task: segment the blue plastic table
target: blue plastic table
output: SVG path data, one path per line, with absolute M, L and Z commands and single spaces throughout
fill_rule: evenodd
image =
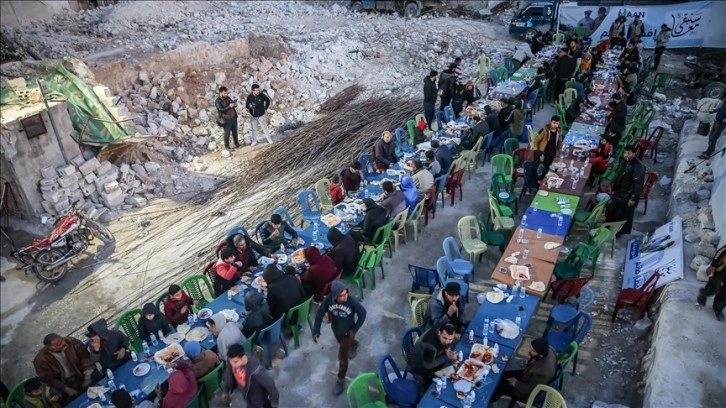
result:
M 566 236 L 573 218 L 569 215 L 562 215 L 563 219 L 563 223 L 562 226 L 558 226 L 558 216 L 562 214 L 547 211 L 541 209 L 537 211 L 530 207 L 525 212 L 527 219 L 524 228 L 535 231 L 539 228 L 542 228 L 543 233 L 562 237 Z
M 485 319 L 492 321 L 496 319 L 507 319 L 515 322 L 520 304 L 524 307 L 525 317 L 522 323 L 522 330 L 520 336 L 514 339 L 507 339 L 501 336 L 497 333 L 488 333 L 488 339 L 495 342 L 512 349 L 516 349 L 528 324 L 536 312 L 540 299 L 539 297 L 528 294 L 523 298 L 521 298 L 517 294 L 509 304 L 505 300 L 497 304 L 493 304 L 486 300 L 480 307 L 473 319 L 470 323 L 468 329 L 474 331 L 476 337 L 481 339 Z

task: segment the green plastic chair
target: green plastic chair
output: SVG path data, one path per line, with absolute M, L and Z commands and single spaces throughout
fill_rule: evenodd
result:
M 410 143 L 415 146 L 416 145 L 415 140 L 415 133 L 414 129 L 417 125 L 416 121 L 414 120 L 407 120 L 406 125 L 410 140 Z
M 511 217 L 507 217 L 503 216 L 499 210 L 499 206 L 496 200 L 492 197 L 490 192 L 489 198 L 490 210 L 490 220 L 492 223 L 494 231 L 504 230 L 513 231 L 515 226 L 514 221 Z
M 5 404 L 8 408 L 18 406 L 20 405 L 23 399 L 25 390 L 24 391 L 24 386 L 27 379 L 23 380 L 14 387 L 13 388 L 8 395 L 7 402 L 6 400 Z
M 132 310 L 125 312 L 117 318 L 114 325 L 114 329 L 123 331 L 129 339 L 131 349 L 137 353 L 142 353 L 142 339 L 141 341 L 138 325 L 138 320 L 142 314 L 142 309 L 132 309 Z
M 363 373 L 353 379 L 348 387 L 346 392 L 349 408 L 360 408 L 364 407 L 369 408 L 377 407 L 386 408 L 386 395 L 381 381 L 376 373 Z M 377 395 L 374 395 L 371 391 L 372 388 Z
M 661 72 L 656 74 L 654 78 L 653 83 L 651 87 L 651 97 L 654 93 L 654 92 L 660 88 L 667 88 L 671 80 L 672 75 L 669 73 L 665 73 Z
M 582 26 L 578 26 L 573 29 L 574 33 L 578 35 L 578 38 L 583 39 L 584 39 L 586 32 L 586 31 L 585 27 Z
M 486 222 L 484 213 L 480 212 L 477 215 L 477 220 L 480 228 L 482 240 L 489 246 L 495 246 L 499 247 L 500 252 L 504 252 L 506 245 L 506 240 L 504 234 L 497 232 L 489 230 L 488 226 L 488 222 Z
M 575 81 L 574 79 L 570 79 L 566 81 L 565 88 L 568 89 L 575 89 Z
M 601 250 L 604 245 L 610 238 L 610 229 L 601 227 L 596 230 L 595 235 L 592 235 L 588 244 L 592 246 Z
M 302 325 L 307 321 L 311 331 L 313 330 L 313 323 L 310 314 L 310 308 L 313 301 L 313 296 L 302 303 L 290 309 L 286 315 L 285 325 L 290 327 L 293 335 L 294 347 L 295 349 L 299 348 L 299 336 Z
M 425 317 L 428 302 L 432 295 L 409 292 L 407 295 L 407 299 L 409 304 L 411 308 L 411 312 L 410 327 L 422 327 L 426 324 Z
M 579 347 L 578 343 L 576 341 L 572 341 L 566 348 L 557 355 L 557 361 L 562 367 L 563 372 L 565 371 L 576 355 L 578 353 Z M 564 378 L 564 376 L 561 376 L 557 386 L 558 389 L 562 389 Z M 576 367 L 573 365 L 572 375 L 574 375 Z
M 192 298 L 198 301 L 198 304 L 195 308 L 197 311 L 205 307 L 213 299 L 214 291 L 207 277 L 201 274 L 193 274 L 183 280 L 179 286 Z M 212 299 L 208 299 L 204 292 L 205 287 L 207 292 Z
M 564 45 L 565 43 L 565 34 L 563 33 L 557 33 L 553 35 L 553 44 L 558 45 Z
M 360 300 L 364 300 L 364 295 L 363 290 L 365 287 L 365 276 L 364 276 L 371 254 L 371 252 L 366 249 L 364 249 L 361 254 L 355 271 L 351 276 L 346 277 L 342 277 L 341 280 L 346 283 L 351 283 L 357 285 L 359 289 L 360 293 Z
M 491 174 L 499 173 L 503 174 L 507 183 L 512 184 L 513 180 L 514 167 L 513 160 L 513 156 L 506 154 L 498 154 L 490 158 L 491 170 Z
M 553 97 L 553 92 L 554 92 L 552 84 L 550 83 L 550 79 L 546 79 L 543 83 L 542 87 L 543 91 L 541 95 L 543 95 L 539 98 L 539 111 L 543 108 L 545 102 L 549 102 Z
M 475 216 L 463 216 L 458 222 L 457 226 L 459 239 L 464 250 L 469 256 L 469 262 L 474 263 L 477 258 L 481 259 L 481 255 L 485 253 L 487 249 L 487 245 L 482 239 L 481 232 L 477 220 Z
M 332 210 L 334 206 L 331 199 L 330 192 L 329 188 L 331 184 L 330 180 L 328 178 L 324 178 L 319 180 L 315 183 L 315 191 L 318 197 L 322 211 L 325 212 Z
M 518 138 L 514 137 L 513 137 L 506 139 L 503 146 L 504 153 L 508 155 L 513 156 L 513 151 L 520 147 L 520 144 Z
M 492 174 L 492 180 L 490 188 L 490 192 L 495 198 L 500 205 L 500 211 L 503 204 L 510 210 L 502 212 L 506 216 L 511 216 L 511 205 L 514 204 L 514 214 L 518 214 L 518 202 L 517 197 L 511 187 L 511 183 L 507 183 L 503 174 L 499 173 Z M 503 193 L 507 195 L 504 197 L 500 196 Z
M 376 282 L 375 271 L 376 267 L 380 267 L 382 279 L 384 279 L 385 272 L 383 265 L 384 243 L 378 244 L 378 246 L 371 248 L 371 252 L 366 267 L 366 269 L 370 271 L 371 279 L 371 288 L 372 290 L 376 288 Z
M 497 77 L 497 81 L 498 83 L 506 80 L 509 78 L 509 72 L 506 67 L 497 67 L 496 69 L 498 74 Z
M 584 211 L 577 211 L 573 217 L 574 224 L 576 227 L 580 226 L 589 229 L 593 229 L 597 223 L 605 208 L 605 206 L 608 200 L 604 198 L 594 207 L 592 211 L 588 212 Z
M 586 261 L 590 261 L 591 265 L 592 273 L 590 277 L 594 276 L 596 270 L 597 260 L 599 258 L 600 250 L 590 245 L 580 242 L 578 242 L 567 257 L 565 261 L 556 263 L 554 269 L 554 275 L 559 279 L 564 279 L 579 278 L 583 267 Z
M 200 388 L 204 390 L 204 394 L 200 398 L 200 406 L 203 408 L 210 408 L 209 402 L 213 397 L 216 391 L 222 389 L 222 385 L 221 372 L 224 367 L 225 362 L 220 362 L 213 370 L 197 380 L 197 383 Z
M 255 342 L 258 332 L 256 330 L 251 336 L 247 338 L 245 342 L 243 343 L 243 347 L 247 353 L 249 353 L 253 352 L 253 350 Z
M 186 404 L 184 408 L 203 408 L 202 402 L 201 401 L 205 392 L 204 390 L 204 386 L 203 385 L 199 387 L 199 388 L 193 399 Z
M 524 408 L 530 408 L 535 407 L 535 401 L 541 392 L 545 392 L 545 398 L 542 404 L 537 404 L 536 406 L 546 408 L 567 408 L 566 402 L 560 393 L 555 389 L 546 385 L 539 384 L 534 389 L 530 395 Z
M 603 228 L 607 228 L 610 232 L 609 239 L 611 242 L 611 259 L 614 258 L 614 249 L 617 237 L 617 233 L 622 229 L 626 222 L 627 221 L 617 221 L 615 222 L 608 222 L 604 223 L 597 229 L 591 229 L 590 233 L 589 233 L 591 237 L 595 235 L 599 230 Z
M 389 240 L 393 226 L 393 222 L 389 221 L 388 223 L 382 226 L 377 229 L 372 240 L 372 245 L 365 245 L 370 248 L 376 247 L 380 245 L 389 245 L 390 254 L 392 258 L 393 249 L 390 245 Z
M 414 208 L 413 212 L 407 217 L 405 225 L 407 226 L 412 226 L 413 232 L 414 241 L 418 241 L 418 232 L 422 215 L 424 210 L 425 200 L 421 199 Z
M 163 313 L 164 312 L 163 308 L 164 306 L 164 302 L 167 296 L 169 295 L 167 291 L 165 291 L 158 297 L 155 303 L 155 305 L 159 311 Z
M 391 222 L 392 226 L 391 229 L 391 233 L 390 237 L 393 238 L 393 242 L 390 246 L 393 253 L 398 250 L 399 242 L 399 237 L 402 237 L 404 243 L 406 243 L 407 238 L 406 229 L 406 221 L 408 214 L 408 207 L 403 210 L 394 216 Z M 399 227 L 395 227 L 396 224 Z
M 655 117 L 657 113 L 655 109 L 650 109 L 645 111 L 641 118 L 633 120 L 632 125 L 629 135 L 636 139 L 645 136 L 649 130 L 650 125 L 652 121 Z

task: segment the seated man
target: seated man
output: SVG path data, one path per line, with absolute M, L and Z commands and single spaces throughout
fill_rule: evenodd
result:
M 419 339 L 415 345 L 410 358 L 410 365 L 412 372 L 421 378 L 421 388 L 426 389 L 431 383 L 435 376 L 435 372 L 443 368 L 448 360 L 452 360 L 456 359 L 456 352 L 451 349 L 455 338 L 455 327 L 450 324 L 446 324 L 439 328 L 432 328 L 426 331 Z
M 356 227 L 351 231 L 351 235 L 357 243 L 371 243 L 377 230 L 388 222 L 388 213 L 384 208 L 376 204 L 374 200 L 370 198 L 367 198 L 362 201 L 365 207 L 365 217 L 361 227 Z
M 192 306 L 198 305 L 198 301 L 194 299 L 181 289 L 179 285 L 173 284 L 169 287 L 169 294 L 164 301 L 164 313 L 168 320 L 175 328 L 180 324 L 185 323 L 190 313 L 192 313 Z
M 216 263 L 214 267 L 215 278 L 214 281 L 214 292 L 215 297 L 219 297 L 225 292 L 235 286 L 237 282 L 243 275 L 242 271 L 234 264 L 235 258 L 235 250 L 232 248 L 226 247 L 221 250 L 220 258 Z M 250 272 L 244 272 L 244 274 L 250 274 Z
M 454 160 L 453 156 L 451 151 L 447 145 L 443 145 L 437 140 L 431 140 L 431 147 L 434 152 L 435 157 L 441 166 L 441 172 L 447 174 Z
M 425 329 L 435 328 L 439 328 L 447 324 L 452 325 L 457 333 L 461 333 L 466 329 L 467 323 L 464 319 L 464 304 L 460 294 L 461 286 L 456 282 L 448 282 L 445 287 L 436 289 L 428 303 L 426 313 L 426 322 Z
M 350 276 L 356 271 L 359 255 L 359 249 L 354 240 L 350 235 L 344 235 L 338 228 L 332 228 L 328 230 L 327 237 L 332 246 L 328 250 L 329 254 L 335 262 L 338 271 L 344 276 Z
M 381 185 L 383 191 L 384 197 L 381 202 L 380 206 L 386 209 L 389 218 L 393 218 L 397 214 L 406 209 L 406 203 L 404 195 L 402 191 L 394 188 L 393 183 L 387 180 L 381 183 Z
M 199 342 L 195 341 L 186 341 L 183 346 L 184 351 L 187 357 L 190 359 L 189 364 L 197 379 L 201 378 L 213 370 L 220 362 L 216 354 L 211 350 L 203 350 Z
M 165 315 L 161 313 L 153 303 L 148 303 L 143 306 L 142 313 L 138 320 L 138 328 L 140 339 L 150 342 L 150 336 L 152 333 L 157 337 L 160 330 L 165 335 L 172 331 L 172 327 Z
M 92 359 L 89 352 L 83 342 L 73 337 L 63 337 L 54 333 L 46 335 L 43 341 L 44 347 L 38 352 L 33 361 L 35 372 L 42 382 L 63 393 L 63 401 L 68 403 L 91 385 L 103 377 L 96 369 L 95 363 Z
M 217 345 L 217 354 L 220 360 L 225 360 L 227 357 L 227 351 L 230 346 L 234 344 L 243 344 L 246 340 L 239 327 L 235 322 L 228 322 L 223 314 L 217 313 L 210 317 L 206 324 L 215 338 Z
M 271 264 L 266 266 L 262 276 L 267 286 L 267 300 L 270 312 L 274 320 L 277 320 L 291 308 L 298 305 L 306 300 L 307 296 L 298 277 L 295 274 L 294 268 L 292 268 L 292 274 L 285 273 L 275 264 Z
M 129 340 L 125 333 L 118 330 L 108 329 L 106 319 L 100 319 L 88 327 L 86 335 L 91 341 L 89 347 L 90 356 L 95 361 L 99 362 L 104 373 L 108 369 L 113 370 L 119 367 L 130 359 L 129 346 Z
M 272 214 L 269 221 L 264 224 L 261 230 L 262 241 L 264 248 L 272 252 L 273 252 L 280 248 L 280 244 L 288 245 L 290 241 L 285 237 L 285 233 L 289 234 L 293 240 L 297 240 L 298 236 L 297 232 L 287 222 L 283 221 L 281 215 L 277 214 Z
M 424 168 L 422 162 L 415 158 L 412 162 L 414 174 L 412 176 L 414 184 L 418 191 L 418 196 L 419 200 L 423 199 L 428 191 L 434 184 L 434 177 L 432 173 Z M 443 166 L 442 169 L 443 172 Z
M 340 182 L 340 177 L 336 174 L 331 177 L 331 183 L 329 187 L 329 192 L 332 204 L 336 205 L 340 203 L 345 199 L 345 195 L 341 187 Z
M 245 295 L 245 318 L 242 330 L 243 335 L 248 338 L 254 335 L 254 333 L 259 331 L 267 327 L 275 321 L 272 317 L 268 306 L 262 293 L 255 291 L 248 291 Z
M 505 395 L 517 401 L 526 402 L 534 388 L 540 384 L 548 384 L 554 379 L 556 374 L 557 358 L 556 351 L 548 345 L 547 337 L 532 339 L 529 354 L 530 358 L 523 370 L 508 370 L 503 373 L 502 379 L 495 390 L 490 402 L 493 403 Z
M 477 114 L 472 117 L 472 121 L 474 125 L 470 132 L 468 132 L 468 136 L 461 140 L 461 144 L 462 148 L 466 150 L 470 150 L 473 148 L 480 138 L 484 137 L 485 135 L 489 133 L 489 127 L 487 123 L 481 119 Z
M 361 167 L 362 168 L 361 164 L 357 160 L 346 169 L 342 171 L 342 183 L 344 188 L 346 192 L 356 191 L 360 190 L 360 186 L 362 181 Z
M 442 174 L 441 167 L 440 163 L 435 159 L 435 154 L 433 150 L 428 150 L 425 152 L 426 162 L 425 168 L 432 173 L 435 178 Z
M 240 271 L 254 272 L 258 265 L 257 257 L 256 253 L 260 255 L 271 257 L 276 259 L 277 257 L 273 252 L 252 240 L 246 235 L 242 233 L 238 233 L 228 237 L 226 241 L 227 247 L 235 249 L 235 264 Z
M 306 290 L 307 296 L 314 296 L 314 300 L 318 302 L 322 301 L 323 297 L 323 288 L 338 275 L 338 270 L 334 260 L 327 255 L 321 255 L 317 247 L 311 246 L 304 249 L 305 258 L 309 265 L 305 271 L 301 276 L 303 286 Z
M 375 164 L 376 168 L 379 172 L 383 172 L 395 164 L 398 160 L 395 152 L 396 144 L 390 131 L 384 131 L 380 139 L 377 140 L 374 146 Z
M 136 406 L 133 402 L 133 400 L 129 393 L 126 389 L 120 388 L 112 392 L 111 397 L 111 402 L 115 408 L 156 408 L 153 402 L 149 400 L 145 400 Z

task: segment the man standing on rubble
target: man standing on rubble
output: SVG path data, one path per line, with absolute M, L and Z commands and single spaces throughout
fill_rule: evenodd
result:
M 270 104 L 270 100 L 267 95 L 262 93 L 259 85 L 255 83 L 252 87 L 252 93 L 247 98 L 246 103 L 246 107 L 251 116 L 252 136 L 253 140 L 252 147 L 258 143 L 258 123 L 262 128 L 269 144 L 273 144 L 267 125 L 266 111 Z
M 230 149 L 229 140 L 230 132 L 232 135 L 236 149 L 240 147 L 238 139 L 238 128 L 236 106 L 237 108 L 237 101 L 229 97 L 228 88 L 223 86 L 218 89 L 219 95 L 215 102 L 215 106 L 219 114 L 224 131 L 224 141 L 225 149 Z

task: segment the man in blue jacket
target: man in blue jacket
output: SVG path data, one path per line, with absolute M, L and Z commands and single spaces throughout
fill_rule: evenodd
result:
M 340 395 L 344 390 L 349 358 L 353 358 L 357 355 L 358 341 L 354 338 L 366 319 L 366 311 L 362 304 L 349 294 L 349 290 L 342 281 L 337 280 L 332 283 L 330 294 L 323 301 L 316 314 L 312 340 L 317 343 L 320 336 L 321 325 L 324 318 L 331 323 L 331 328 L 335 337 L 339 344 L 338 358 L 339 362 L 338 378 L 333 390 L 333 395 Z

